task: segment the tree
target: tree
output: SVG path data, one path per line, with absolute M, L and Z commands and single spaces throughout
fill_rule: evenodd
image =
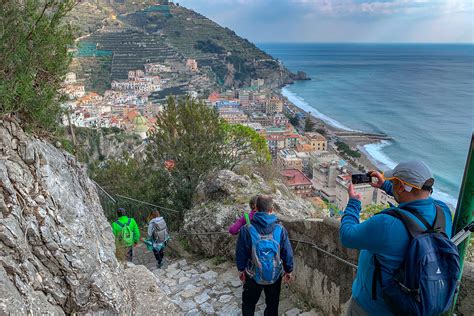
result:
M 1 4 L 0 17 L 0 116 L 12 114 L 19 118 L 24 125 L 31 129 L 41 129 L 50 130 L 54 129 L 61 113 L 60 98 L 59 90 L 70 61 L 70 55 L 67 50 L 73 42 L 73 31 L 71 27 L 63 22 L 63 18 L 74 6 L 76 2 L 72 0 L 26 0 L 22 1 L 12 0 L 3 0 Z
M 223 122 L 221 125 L 226 135 L 223 154 L 224 163 L 224 167 L 228 168 L 232 171 L 237 165 L 237 164 L 243 161 L 254 162 L 260 165 L 271 161 L 271 155 L 265 139 L 252 128 L 238 124 L 230 124 Z
M 299 119 L 296 115 L 292 116 L 293 115 L 288 115 L 288 119 L 290 123 L 291 124 L 295 127 L 297 127 L 299 124 Z
M 225 141 L 225 134 L 217 113 L 214 109 L 187 97 L 176 102 L 174 98 L 169 98 L 163 112 L 158 116 L 154 131 L 149 136 L 149 144 L 147 150 L 147 160 L 156 166 L 163 166 L 166 161 L 174 161 L 174 167 L 170 172 L 176 191 L 176 198 L 186 210 L 192 206 L 192 196 L 196 187 L 203 175 L 214 169 L 222 168 L 224 164 L 222 153 L 223 145 Z
M 109 193 L 113 195 L 123 195 L 138 200 L 169 208 L 177 206 L 173 198 L 175 194 L 175 190 L 169 173 L 164 167 L 156 168 L 137 159 L 128 156 L 124 156 L 119 159 L 109 160 L 100 167 L 93 165 L 89 169 L 91 177 L 104 189 Z M 124 199 L 119 201 L 117 205 L 106 205 L 102 204 L 106 215 L 109 219 L 113 219 L 116 215 L 116 206 L 124 207 L 141 224 L 146 224 L 146 218 L 153 207 Z M 165 212 L 166 217 L 172 214 Z
M 361 213 L 361 219 L 366 220 L 386 208 L 383 204 L 369 204 L 371 205 L 367 205 Z
M 326 135 L 326 130 L 323 128 L 317 128 L 316 131 L 317 132 L 322 135 L 324 135 L 322 136 Z
M 307 132 L 313 132 L 315 125 L 315 124 L 312 119 L 310 115 L 307 115 L 305 119 L 305 124 L 304 131 Z

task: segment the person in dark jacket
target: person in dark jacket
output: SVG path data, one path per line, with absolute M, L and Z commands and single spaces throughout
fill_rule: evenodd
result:
M 278 309 L 282 278 L 286 282 L 291 281 L 291 274 L 293 270 L 293 253 L 286 229 L 281 226 L 280 240 L 277 240 L 280 247 L 280 255 L 283 271 L 279 271 L 280 275 L 274 283 L 266 285 L 258 284 L 252 276 L 254 275 L 254 265 L 252 261 L 252 241 L 249 230 L 251 225 L 245 225 L 240 230 L 237 242 L 236 251 L 236 262 L 237 268 L 240 274 L 240 278 L 243 283 L 242 306 L 242 315 L 254 315 L 256 304 L 260 297 L 262 290 L 265 292 L 265 302 L 266 304 L 265 315 L 278 315 Z M 261 236 L 272 234 L 276 226 L 279 225 L 277 216 L 273 214 L 273 201 L 271 197 L 263 195 L 258 197 L 257 202 L 257 211 L 252 220 L 251 224 Z
M 376 291 L 378 299 L 372 299 L 372 280 L 375 269 L 373 255 L 376 254 L 382 268 L 381 272 L 382 284 L 386 283 L 396 272 L 403 262 L 410 240 L 409 234 L 401 221 L 391 216 L 384 214 L 377 215 L 363 222 L 358 221 L 361 208 L 361 193 L 356 193 L 351 183 L 348 190 L 350 198 L 341 221 L 340 236 L 342 244 L 346 247 L 361 250 L 359 256 L 357 274 L 352 286 L 352 295 L 346 315 L 393 315 L 384 300 L 380 282 L 377 283 Z M 399 204 L 397 211 L 403 212 L 415 220 L 420 225 L 424 225 L 409 210 L 415 211 L 425 219 L 430 225 L 434 222 L 436 215 L 436 205 L 440 206 L 444 211 L 446 222 L 446 235 L 451 238 L 452 215 L 449 208 L 444 202 L 431 198 L 432 187 L 434 183 L 433 174 L 426 164 L 420 161 L 407 161 L 399 164 L 392 170 L 386 171 L 383 175 L 376 171 L 371 171 L 371 176 L 378 180 L 371 185 L 382 190 L 394 197 Z

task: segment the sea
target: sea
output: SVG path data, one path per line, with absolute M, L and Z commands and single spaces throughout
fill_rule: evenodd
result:
M 310 44 L 262 43 L 257 46 L 281 61 L 289 69 L 295 72 L 299 70 L 305 71 L 312 80 L 297 82 L 282 89 L 283 94 L 296 105 L 333 126 L 347 130 L 382 133 L 392 136 L 394 141 L 383 141 L 360 148 L 381 171 L 392 168 L 399 162 L 410 159 L 421 159 L 430 166 L 435 176 L 434 197 L 446 201 L 452 208 L 456 206 L 474 126 L 474 44 Z

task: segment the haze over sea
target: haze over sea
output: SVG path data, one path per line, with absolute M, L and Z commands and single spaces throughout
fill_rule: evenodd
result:
M 362 148 L 380 169 L 393 168 L 398 162 L 409 159 L 422 159 L 432 168 L 436 179 L 434 196 L 454 206 L 458 197 L 472 132 L 474 128 L 474 45 L 441 44 L 258 44 L 260 48 L 280 60 L 292 71 L 303 70 L 311 77 L 312 81 L 300 81 L 283 89 L 283 93 L 295 104 L 336 127 L 370 132 L 385 133 L 394 138 L 394 141 L 368 145 Z

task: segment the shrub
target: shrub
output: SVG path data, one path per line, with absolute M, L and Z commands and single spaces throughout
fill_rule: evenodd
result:
M 21 2 L 14 0 L 4 0 L 0 12 L 0 116 L 11 114 L 19 118 L 25 127 L 32 129 L 54 130 L 62 111 L 60 106 L 61 98 L 59 91 L 63 78 L 67 71 L 70 60 L 68 49 L 73 42 L 73 29 L 62 21 L 64 17 L 73 7 L 76 1 L 70 0 L 59 1 L 55 0 L 26 0 Z

